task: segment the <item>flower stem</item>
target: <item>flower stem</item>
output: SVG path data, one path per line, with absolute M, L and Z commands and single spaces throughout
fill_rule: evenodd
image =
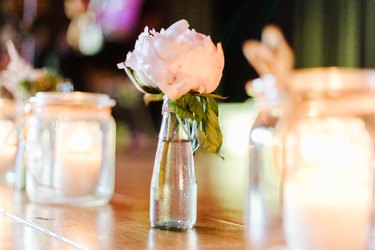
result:
M 165 182 L 166 172 L 167 163 L 168 159 L 169 148 L 170 144 L 173 140 L 174 135 L 176 127 L 176 122 L 178 125 L 178 120 L 174 119 L 174 117 L 170 117 L 176 115 L 173 113 L 168 112 L 167 114 L 163 114 L 169 116 L 164 118 L 168 119 L 166 121 L 165 127 L 166 125 L 166 130 L 160 135 L 160 139 L 159 139 L 162 143 L 163 144 L 160 162 L 160 166 L 158 178 L 159 196 L 162 194 L 163 190 L 162 191 Z
M 164 141 L 163 145 L 162 154 L 160 162 L 160 166 L 158 178 L 159 196 L 160 197 L 163 192 L 163 189 L 162 191 L 165 181 L 165 173 L 167 158 L 168 151 L 169 145 L 169 141 Z

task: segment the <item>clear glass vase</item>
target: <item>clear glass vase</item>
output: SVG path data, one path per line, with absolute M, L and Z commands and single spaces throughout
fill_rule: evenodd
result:
M 279 140 L 276 134 L 276 127 L 282 114 L 284 101 L 284 96 L 278 87 L 275 78 L 271 75 L 267 75 L 253 81 L 253 87 L 256 91 L 255 104 L 258 114 L 250 132 L 250 153 L 248 194 L 245 213 L 245 220 L 247 231 L 247 235 L 253 248 L 260 249 L 277 248 L 285 245 L 283 238 L 282 219 L 282 172 L 277 162 L 278 158 L 277 149 Z
M 152 227 L 167 230 L 186 230 L 194 227 L 196 220 L 197 198 L 197 187 L 194 170 L 194 162 L 191 138 L 192 133 L 194 133 L 189 125 L 178 119 L 175 113 L 171 112 L 169 105 L 169 100 L 165 97 L 163 107 L 163 117 L 156 154 L 152 179 L 151 183 L 150 204 L 150 221 Z

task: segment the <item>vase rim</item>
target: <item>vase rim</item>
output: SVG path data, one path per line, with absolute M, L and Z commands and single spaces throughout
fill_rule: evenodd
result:
M 115 106 L 116 102 L 112 99 L 106 94 L 97 93 L 83 92 L 76 91 L 72 92 L 39 92 L 33 97 L 29 99 L 31 103 L 37 106 L 43 106 L 53 104 L 94 104 L 100 107 L 105 108 L 109 108 Z

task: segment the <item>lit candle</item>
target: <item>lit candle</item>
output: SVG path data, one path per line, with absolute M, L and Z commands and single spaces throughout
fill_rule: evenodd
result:
M 54 181 L 54 187 L 65 194 L 74 196 L 91 195 L 93 194 L 98 186 L 102 160 L 102 143 L 103 137 L 99 124 L 91 122 L 61 122 L 58 126 L 56 138 L 55 162 Z
M 5 172 L 10 169 L 9 168 L 13 166 L 15 160 L 16 150 L 17 147 L 15 142 L 16 138 L 14 127 L 14 122 L 9 120 L 3 119 L 5 120 L 0 120 L 0 172 Z
M 373 156 L 371 138 L 362 120 L 351 118 L 324 118 L 313 120 L 304 120 L 297 124 L 295 136 L 287 138 L 286 145 L 297 145 L 293 150 L 289 147 L 288 152 L 299 156 L 292 158 L 296 161 L 292 164 L 296 169 L 287 169 L 287 175 L 284 187 L 284 228 L 289 250 L 327 250 L 338 249 L 343 250 L 366 249 L 367 243 L 367 235 L 370 225 L 372 186 L 372 160 Z

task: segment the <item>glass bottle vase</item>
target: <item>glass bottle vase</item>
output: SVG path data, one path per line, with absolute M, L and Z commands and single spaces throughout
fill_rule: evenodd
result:
M 186 230 L 194 227 L 196 220 L 197 196 L 197 187 L 194 170 L 194 162 L 191 138 L 193 132 L 190 125 L 178 119 L 175 113 L 170 110 L 169 105 L 169 100 L 165 97 L 163 105 L 163 117 L 159 137 L 151 183 L 150 202 L 150 218 L 151 226 L 155 228 L 167 230 Z
M 281 248 L 285 245 L 282 228 L 282 170 L 277 162 L 279 159 L 277 152 L 279 145 L 278 135 L 276 133 L 276 128 L 283 111 L 286 99 L 282 91 L 279 87 L 275 77 L 271 75 L 266 75 L 254 81 L 253 88 L 258 90 L 254 101 L 258 114 L 250 132 L 250 150 L 249 181 L 248 194 L 245 212 L 245 218 L 247 233 L 252 248 L 259 249 L 264 249 L 273 248 L 277 249 Z

